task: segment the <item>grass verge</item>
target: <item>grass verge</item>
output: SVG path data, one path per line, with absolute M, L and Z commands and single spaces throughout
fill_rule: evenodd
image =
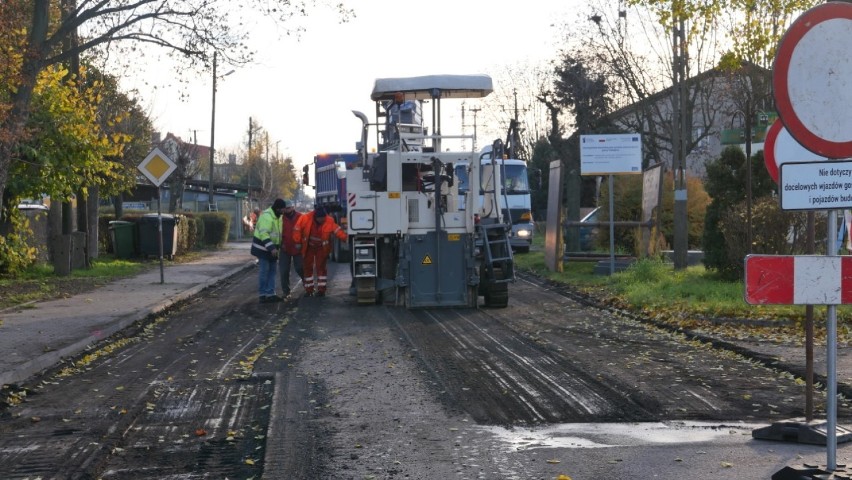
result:
M 569 286 L 597 299 L 602 303 L 618 307 L 676 327 L 739 338 L 769 339 L 781 342 L 803 343 L 806 308 L 801 305 L 749 305 L 744 301 L 744 281 L 732 282 L 721 280 L 714 272 L 706 270 L 703 266 L 692 266 L 683 270 L 675 270 L 671 264 L 658 260 L 639 260 L 626 269 L 611 276 L 594 274 L 596 261 L 565 261 L 562 273 L 546 269 L 542 245 L 535 245 L 530 253 L 514 255 L 516 268 Z M 839 342 L 847 344 L 852 340 L 852 306 L 843 305 L 837 308 Z M 814 306 L 814 316 L 817 341 L 824 341 L 827 306 Z
M 34 265 L 18 276 L 12 277 L 0 277 L 0 309 L 4 309 L 27 304 L 34 302 L 66 297 L 72 295 L 89 291 L 115 279 L 133 275 L 151 267 L 151 263 L 143 263 L 136 261 L 116 259 L 105 257 L 93 260 L 91 268 L 75 270 L 68 276 L 55 276 L 52 265 L 40 264 Z

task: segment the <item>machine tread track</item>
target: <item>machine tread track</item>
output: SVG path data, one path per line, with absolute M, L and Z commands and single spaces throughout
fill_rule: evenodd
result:
M 502 282 L 503 283 L 489 282 L 483 277 L 486 282 L 483 286 L 484 288 L 484 306 L 492 308 L 506 308 L 508 305 L 509 294 L 508 289 L 508 283 Z M 494 280 L 502 280 L 506 277 L 501 267 L 494 267 Z
M 358 304 L 373 305 L 378 303 L 377 297 L 376 282 L 376 278 L 356 278 L 356 292 Z

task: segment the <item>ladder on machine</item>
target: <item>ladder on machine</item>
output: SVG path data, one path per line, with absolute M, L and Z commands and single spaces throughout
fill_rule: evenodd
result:
M 487 273 L 492 280 L 496 283 L 506 283 L 514 281 L 515 278 L 512 251 L 508 234 L 508 226 L 504 224 L 496 223 L 492 224 L 479 224 L 478 227 L 482 239 L 484 260 L 483 263 Z M 499 277 L 495 276 L 495 268 L 499 268 L 501 273 Z
M 357 300 L 359 304 L 376 304 L 377 298 L 378 254 L 376 238 L 359 238 L 353 245 L 353 275 L 355 280 L 355 284 Z

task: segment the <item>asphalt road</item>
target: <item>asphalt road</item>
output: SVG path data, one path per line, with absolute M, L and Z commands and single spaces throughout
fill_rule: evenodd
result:
M 197 478 L 341 479 L 446 478 L 554 479 L 563 474 L 574 480 L 645 478 L 675 479 L 766 478 L 785 466 L 825 462 L 825 447 L 751 439 L 752 429 L 803 414 L 803 386 L 796 378 L 729 351 L 721 350 L 610 312 L 593 309 L 532 278 L 512 283 L 509 308 L 407 310 L 389 305 L 359 307 L 348 293 L 348 267 L 332 264 L 331 295 L 263 305 L 257 304 L 255 270 L 249 270 L 211 288 L 155 321 L 137 325 L 71 364 L 31 381 L 26 392 L 13 395 L 21 403 L 4 411 L 0 423 L 0 478 L 112 479 Z M 841 444 L 837 462 L 846 464 L 852 450 Z M 851 418 L 847 405 L 839 411 L 841 420 Z

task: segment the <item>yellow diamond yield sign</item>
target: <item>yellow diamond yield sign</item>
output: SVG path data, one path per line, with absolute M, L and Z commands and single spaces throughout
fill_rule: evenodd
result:
M 154 148 L 137 168 L 156 186 L 160 186 L 165 180 L 177 167 L 173 161 L 158 148 Z

